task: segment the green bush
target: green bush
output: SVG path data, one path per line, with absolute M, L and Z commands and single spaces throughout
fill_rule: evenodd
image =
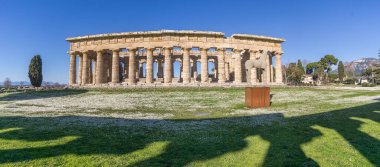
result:
M 362 87 L 372 87 L 376 86 L 376 84 L 370 83 L 362 83 Z
M 356 84 L 354 83 L 358 80 L 351 78 L 347 79 L 342 83 L 347 84 Z

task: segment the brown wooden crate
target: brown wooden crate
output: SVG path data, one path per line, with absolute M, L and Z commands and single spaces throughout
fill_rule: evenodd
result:
M 270 88 L 268 87 L 246 87 L 245 92 L 245 99 L 246 107 L 249 108 L 255 108 L 270 107 Z

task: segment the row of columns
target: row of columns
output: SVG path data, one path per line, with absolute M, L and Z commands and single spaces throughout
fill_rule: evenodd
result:
M 98 85 L 100 84 L 107 83 L 105 76 L 105 67 L 109 65 L 105 64 L 103 51 L 96 51 L 95 74 L 90 73 L 92 63 L 89 57 L 89 52 L 83 52 L 81 57 L 79 55 L 79 61 L 78 82 L 76 82 L 76 53 L 70 53 L 70 71 L 69 84 L 73 85 L 77 84 L 82 85 L 88 84 L 91 79 L 95 81 L 94 83 Z M 164 48 L 164 61 L 165 65 L 163 70 L 162 67 L 162 60 L 158 60 L 158 70 L 157 77 L 162 77 L 162 71 L 164 71 L 164 83 L 172 83 L 173 68 L 171 52 L 172 48 L 168 48 Z M 225 63 L 225 49 L 218 47 L 217 52 L 218 54 L 216 68 L 219 83 L 224 83 L 231 78 L 229 78 L 229 69 L 228 64 Z M 128 84 L 136 84 L 136 52 L 137 48 L 128 48 Z M 116 84 L 120 82 L 120 62 L 119 57 L 120 49 L 112 50 L 111 79 L 112 83 Z M 184 84 L 190 83 L 191 79 L 190 68 L 190 52 L 191 48 L 183 48 L 183 59 L 181 76 Z M 242 63 L 241 54 L 242 50 L 234 49 L 234 83 L 238 84 L 242 83 Z M 156 48 L 146 48 L 146 83 L 154 83 L 153 70 L 153 52 Z M 209 82 L 207 48 L 200 48 L 201 74 L 201 82 L 205 83 Z M 272 59 L 267 55 L 266 63 L 265 78 L 266 81 L 274 81 L 273 75 L 274 76 L 272 64 Z M 276 75 L 275 79 L 277 83 L 282 83 L 282 71 L 281 54 L 276 54 Z M 196 71 L 196 62 L 194 63 L 192 71 Z M 255 73 L 251 75 L 256 75 L 256 70 Z

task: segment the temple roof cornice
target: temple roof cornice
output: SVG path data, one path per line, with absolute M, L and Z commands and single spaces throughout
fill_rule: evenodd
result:
M 224 33 L 222 32 L 204 31 L 184 30 L 161 30 L 157 31 L 147 31 L 131 32 L 113 33 L 103 34 L 89 35 L 85 36 L 71 37 L 65 39 L 70 42 L 79 40 L 90 39 L 94 39 L 112 37 L 121 37 L 136 36 L 155 35 L 172 35 L 170 34 L 177 35 L 196 35 L 213 36 L 224 37 Z

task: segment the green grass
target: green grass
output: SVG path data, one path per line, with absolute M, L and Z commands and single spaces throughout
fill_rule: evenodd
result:
M 9 103 L 17 103 L 28 106 L 20 100 L 80 97 L 90 96 L 96 94 L 112 95 L 123 94 L 140 94 L 143 99 L 152 96 L 159 96 L 175 103 L 162 104 L 159 108 L 137 104 L 138 108 L 115 110 L 109 108 L 101 109 L 91 115 L 71 114 L 56 116 L 30 115 L 30 113 L 18 113 L 22 116 L 0 116 L 0 165 L 5 166 L 380 166 L 380 100 L 344 102 L 344 99 L 359 97 L 370 97 L 379 96 L 380 92 L 367 91 L 330 90 L 307 88 L 272 88 L 272 107 L 268 110 L 263 110 L 261 114 L 255 114 L 253 110 L 245 110 L 244 105 L 244 89 L 238 88 L 178 88 L 174 89 L 160 88 L 158 89 L 119 89 L 107 90 L 101 89 L 29 92 L 18 94 L 6 94 L 0 95 L 0 102 Z M 121 114 L 139 112 L 164 114 L 173 112 L 173 116 L 165 119 L 141 119 L 115 118 L 96 115 L 117 113 Z M 177 103 L 199 103 L 202 107 L 195 110 L 189 110 L 183 105 L 164 106 Z M 230 102 L 228 107 L 215 105 Z M 181 93 L 179 97 L 174 98 L 175 92 Z M 187 101 L 178 101 L 180 96 Z M 238 114 L 232 114 L 239 110 L 243 111 Z

